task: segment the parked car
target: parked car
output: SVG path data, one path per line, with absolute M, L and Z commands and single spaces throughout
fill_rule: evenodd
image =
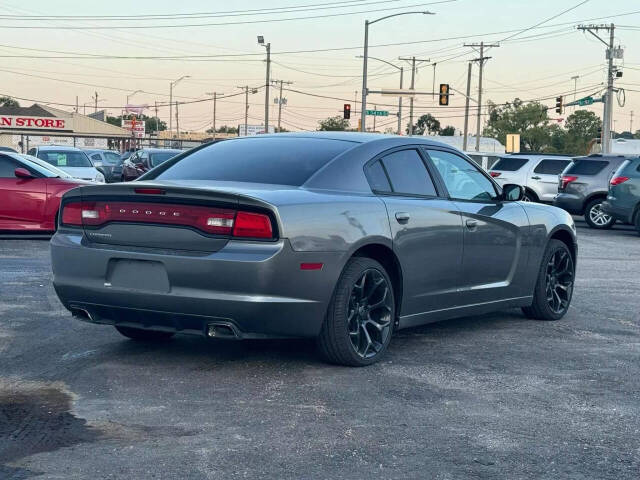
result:
M 464 153 L 468 156 L 484 169 L 490 171 L 491 167 L 505 154 L 493 152 L 485 152 L 465 151 Z
M 124 161 L 121 178 L 122 181 L 129 181 L 134 180 L 151 169 L 157 166 L 183 152 L 182 150 L 176 149 L 146 148 L 134 152 L 128 159 Z
M 2 146 L 0 146 L 0 152 L 9 152 L 18 153 L 16 150 L 10 147 Z
M 544 154 L 517 153 L 503 156 L 496 162 L 490 170 L 490 175 L 501 185 L 512 183 L 522 185 L 525 189 L 524 201 L 552 203 L 557 192 L 558 176 L 571 162 L 571 157 L 562 155 Z
M 87 155 L 83 150 L 74 147 L 60 146 L 51 145 L 53 146 L 42 146 L 31 148 L 28 152 L 28 154 L 36 157 L 70 174 L 75 178 L 87 181 L 91 181 L 101 183 L 105 183 L 105 176 L 95 168 Z
M 77 180 L 51 166 L 45 167 L 28 156 L 4 151 L 0 153 L 0 231 L 13 233 L 54 231 L 57 224 L 57 215 L 63 193 L 84 183 Z
M 589 227 L 597 229 L 604 229 L 611 228 L 616 221 L 614 217 L 604 212 L 601 207 L 608 194 L 609 181 L 616 170 L 625 161 L 626 157 L 596 154 L 585 157 L 574 158 L 572 162 L 562 173 L 558 182 L 557 195 L 554 200 L 554 205 L 565 210 L 574 215 L 584 215 L 585 220 Z
M 444 319 L 521 306 L 528 317 L 556 321 L 566 313 L 572 296 L 577 247 L 574 222 L 568 213 L 550 206 L 522 203 L 523 187 L 511 184 L 500 188 L 491 177 L 461 152 L 427 138 L 340 132 L 309 132 L 239 138 L 197 148 L 155 167 L 134 184 L 88 185 L 64 196 L 59 228 L 51 243 L 53 283 L 60 300 L 74 315 L 91 322 L 114 325 L 121 334 L 139 340 L 167 339 L 177 332 L 227 338 L 316 337 L 322 354 L 333 363 L 365 366 L 379 360 L 387 348 L 394 330 Z
M 115 151 L 104 149 L 87 149 L 85 151 L 89 157 L 94 167 L 103 174 L 107 183 L 117 182 L 121 180 L 122 172 L 122 167 L 123 161 L 120 154 Z
M 616 220 L 634 225 L 640 235 L 640 157 L 626 159 L 616 171 L 609 182 L 609 190 L 607 198 L 602 204 L 602 209 L 606 214 L 610 215 Z

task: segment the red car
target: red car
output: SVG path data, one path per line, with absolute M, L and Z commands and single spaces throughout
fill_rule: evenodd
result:
M 36 158 L 15 153 L 2 151 L 0 155 L 0 232 L 18 233 L 27 231 L 38 232 L 51 232 L 56 230 L 58 213 L 61 196 L 67 191 L 86 182 L 74 179 L 64 172 Z

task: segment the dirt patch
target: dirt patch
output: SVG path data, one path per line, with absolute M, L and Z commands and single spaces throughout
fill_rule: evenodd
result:
M 73 395 L 60 383 L 45 384 L 34 382 L 24 382 L 9 384 L 0 381 L 0 464 L 37 453 L 50 451 L 80 443 L 96 441 L 101 435 L 97 429 L 88 426 L 86 421 L 71 414 Z

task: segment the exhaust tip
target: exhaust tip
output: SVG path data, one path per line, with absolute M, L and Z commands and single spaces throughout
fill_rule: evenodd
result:
M 239 337 L 238 333 L 232 325 L 225 323 L 212 323 L 207 326 L 207 337 L 212 338 L 229 338 L 238 339 Z
M 77 307 L 72 307 L 72 316 L 78 318 L 88 320 L 92 322 L 94 321 L 94 320 L 89 311 L 85 309 Z

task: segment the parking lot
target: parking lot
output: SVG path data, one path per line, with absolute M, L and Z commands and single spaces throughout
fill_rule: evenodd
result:
M 397 333 L 383 362 L 361 369 L 330 366 L 319 360 L 310 341 L 223 342 L 183 336 L 166 343 L 147 345 L 126 340 L 112 328 L 86 324 L 71 318 L 58 301 L 52 286 L 47 240 L 0 240 L 0 479 L 44 478 L 391 478 L 612 478 L 638 478 L 640 461 L 640 239 L 633 228 L 618 226 L 612 231 L 593 231 L 578 222 L 580 249 L 575 293 L 570 311 L 562 321 L 546 323 L 527 320 L 518 310 L 434 324 Z

